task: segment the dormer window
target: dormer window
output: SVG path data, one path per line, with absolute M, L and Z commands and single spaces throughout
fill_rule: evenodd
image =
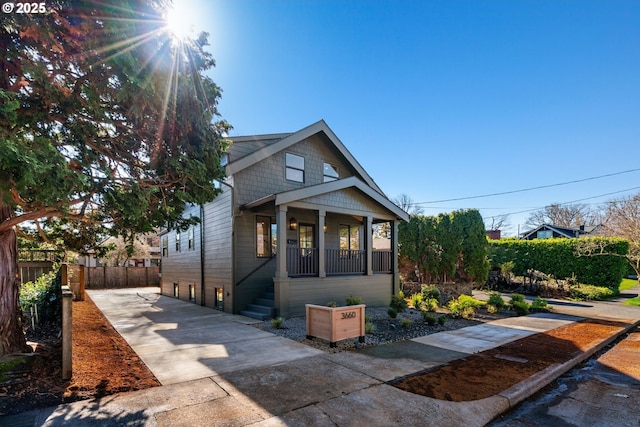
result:
M 327 182 L 334 181 L 338 179 L 339 179 L 338 168 L 338 167 L 329 163 L 323 163 L 323 182 Z
M 285 153 L 286 173 L 286 179 L 291 181 L 300 182 L 304 183 L 304 167 L 305 161 L 304 157 L 289 153 Z

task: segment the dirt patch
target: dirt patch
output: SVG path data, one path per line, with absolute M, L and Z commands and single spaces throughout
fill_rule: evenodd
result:
M 61 342 L 58 328 L 47 326 L 38 330 L 37 335 L 28 337 L 35 353 L 21 357 L 24 361 L 12 368 L 0 384 L 0 415 L 14 414 L 40 407 L 56 405 L 61 403 L 103 396 L 125 391 L 130 391 L 148 388 L 160 385 L 156 378 L 87 296 L 85 301 L 73 302 L 73 331 L 72 335 L 73 355 L 73 375 L 70 381 L 61 380 Z
M 493 349 L 453 361 L 446 365 L 427 371 L 415 374 L 393 382 L 392 385 L 409 392 L 438 399 L 458 402 L 482 399 L 499 393 L 554 364 L 565 362 L 589 348 L 596 342 L 602 341 L 627 325 L 617 322 L 587 320 L 582 322 L 572 324 L 544 333 L 536 334 Z

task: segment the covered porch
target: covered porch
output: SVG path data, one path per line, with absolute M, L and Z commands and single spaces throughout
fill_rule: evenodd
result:
M 275 273 L 273 278 L 275 303 L 279 315 L 286 317 L 301 314 L 306 303 L 325 304 L 329 301 L 343 302 L 347 295 L 360 296 L 367 304 L 388 305 L 391 295 L 399 290 L 397 233 L 399 220 L 407 220 L 409 216 L 383 196 L 353 177 L 278 194 L 244 205 L 255 212 L 257 221 L 257 244 L 275 258 Z

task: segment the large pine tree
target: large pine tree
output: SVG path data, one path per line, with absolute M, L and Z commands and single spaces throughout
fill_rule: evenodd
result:
M 28 224 L 41 238 L 63 241 L 69 249 L 86 249 L 107 235 L 119 235 L 131 240 L 132 234 L 148 232 L 158 226 L 183 227 L 193 220 L 181 218 L 185 204 L 210 202 L 217 194 L 210 181 L 223 176 L 219 158 L 226 148 L 224 133 L 229 127 L 219 116 L 216 108 L 221 90 L 203 73 L 215 65 L 211 54 L 205 51 L 207 35 L 203 34 L 194 40 L 174 40 L 166 29 L 162 15 L 168 6 L 164 1 L 142 0 L 113 0 L 108 2 L 88 1 L 48 1 L 46 14 L 3 14 L 0 28 L 0 355 L 23 350 L 25 346 L 18 296 L 16 227 Z

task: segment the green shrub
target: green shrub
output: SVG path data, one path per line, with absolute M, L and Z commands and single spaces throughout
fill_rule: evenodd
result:
M 411 304 L 414 309 L 419 310 L 421 309 L 422 301 L 422 294 L 420 293 L 416 293 L 411 296 L 410 300 Z
M 274 328 L 279 329 L 283 328 L 284 323 L 284 319 L 281 317 L 277 317 L 271 320 L 271 326 Z
M 487 310 L 489 313 L 494 314 L 500 311 L 500 309 L 496 306 L 491 304 L 487 304 Z
M 435 299 L 439 301 L 441 295 L 439 289 L 434 285 L 424 285 L 421 289 L 422 300 L 425 301 L 429 299 Z
M 529 313 L 529 309 L 530 307 L 528 303 L 524 301 L 513 301 L 512 303 L 512 307 L 518 316 L 521 316 L 525 315 Z
M 365 322 L 365 334 L 371 334 L 375 332 L 376 330 L 376 328 L 374 324 L 373 323 L 369 321 L 370 322 Z
M 511 299 L 510 303 L 512 304 L 515 302 L 525 302 L 525 300 L 524 295 L 517 293 L 515 293 L 511 295 Z
M 464 294 L 460 295 L 458 299 L 450 301 L 448 307 L 454 316 L 458 317 L 469 318 L 473 318 L 478 309 L 484 305 L 485 303 L 472 297 Z
M 401 322 L 401 326 L 406 329 L 407 328 L 411 325 L 411 319 L 407 318 L 403 318 Z
M 510 278 L 512 273 L 515 266 L 515 263 L 512 261 L 508 261 L 503 263 L 499 266 L 500 268 L 501 275 L 506 278 Z
M 589 237 L 577 239 L 543 239 L 527 240 L 505 239 L 489 242 L 489 257 L 492 268 L 499 268 L 507 262 L 513 262 L 513 274 L 520 277 L 529 269 L 535 269 L 557 278 L 570 278 L 574 273 L 579 282 L 599 286 L 604 286 L 616 290 L 622 278 L 627 273 L 627 262 L 624 256 L 628 253 L 629 245 L 627 240 L 615 238 Z M 595 247 L 613 255 L 587 256 L 585 248 Z
M 506 304 L 500 292 L 491 292 L 488 299 L 487 304 L 495 307 L 498 309 L 503 309 Z
M 56 270 L 39 277 L 35 282 L 26 282 L 20 287 L 19 302 L 23 313 L 28 313 L 33 305 L 37 305 L 40 322 L 52 322 L 60 325 L 62 316 L 61 289 L 61 280 Z
M 398 313 L 393 307 L 389 307 L 387 310 L 387 313 L 390 317 L 395 319 L 397 317 Z
M 437 318 L 437 321 L 440 326 L 444 326 L 447 320 L 448 319 L 446 315 L 442 315 Z
M 436 312 L 438 308 L 438 300 L 433 298 L 429 298 L 423 303 L 425 310 L 432 312 Z
M 328 307 L 334 308 L 337 307 L 337 303 L 334 301 L 330 301 L 325 305 Z
M 579 300 L 605 300 L 613 297 L 617 294 L 615 291 L 606 287 L 601 287 L 597 286 L 580 284 L 581 285 L 575 285 L 570 287 L 568 297 L 572 299 Z
M 430 313 L 426 311 L 422 311 L 422 315 L 424 320 L 426 321 L 428 325 L 432 326 L 435 325 L 436 321 L 436 317 Z
M 391 300 L 390 307 L 396 310 L 396 312 L 401 313 L 399 312 L 404 312 L 408 307 L 407 301 L 405 300 L 404 295 L 402 291 L 400 291 L 395 295 L 393 295 Z
M 363 300 L 362 299 L 358 297 L 353 297 L 355 296 L 351 295 L 350 296 L 346 298 L 346 305 L 348 306 L 364 304 Z
M 547 300 L 538 296 L 533 302 L 530 307 L 533 309 L 541 310 L 546 309 L 548 305 Z

